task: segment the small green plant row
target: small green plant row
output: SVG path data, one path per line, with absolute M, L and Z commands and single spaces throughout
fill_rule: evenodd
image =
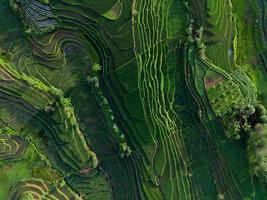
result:
M 11 161 L 15 161 L 20 160 L 25 151 L 25 150 L 27 147 L 27 142 L 24 138 L 19 135 L 18 135 L 17 131 L 12 128 L 6 123 L 4 121 L 0 121 L 0 160 L 9 162 Z
M 240 89 L 236 83 L 231 79 L 227 79 L 210 88 L 207 89 L 207 93 L 208 95 L 209 101 L 213 109 L 217 116 L 223 116 L 229 113 L 231 113 L 234 108 L 245 103 L 243 95 Z
M 0 127 L 0 134 L 6 134 L 11 135 L 15 135 L 16 131 L 9 126 L 3 126 L 5 127 Z
M 0 133 L 0 161 L 3 160 L 14 160 L 20 159 L 24 152 L 27 145 L 25 140 L 21 137 L 20 136 L 10 135 L 6 133 L 2 133 L 1 135 Z
M 10 0 L 10 7 L 11 7 L 13 11 L 18 12 L 21 16 L 24 24 L 25 32 L 25 33 L 34 35 L 38 35 L 47 33 L 52 31 L 59 27 L 59 21 L 52 11 L 52 10 L 49 5 L 49 0 L 44 0 L 38 1 L 34 0 L 28 1 L 30 0 Z M 41 18 L 39 17 L 42 16 Z
M 206 47 L 204 39 L 204 34 L 205 30 L 203 26 L 197 27 L 196 23 L 194 19 L 191 19 L 188 24 L 187 33 L 187 40 L 190 48 L 188 50 L 190 54 L 194 53 L 195 51 L 196 50 L 201 61 L 208 67 L 212 69 L 222 76 L 226 78 L 231 79 L 232 78 L 230 74 L 229 74 L 224 70 L 222 66 L 218 66 L 212 62 L 214 61 L 207 56 L 206 55 Z
M 22 180 L 15 185 L 13 187 L 11 191 L 10 190 L 9 198 L 12 199 L 20 199 L 29 200 L 40 199 L 69 200 L 73 199 L 74 200 L 82 200 L 83 198 L 75 192 L 69 187 L 68 187 L 63 178 L 59 181 L 53 182 L 46 181 L 41 179 L 31 178 L 30 179 L 26 179 Z
M 239 86 L 242 92 L 247 103 L 252 104 L 252 105 L 256 104 L 257 100 L 257 89 L 253 82 L 251 80 L 247 75 L 242 69 L 240 66 L 239 68 L 232 73 L 231 72 L 231 77 L 233 77 L 233 79 Z

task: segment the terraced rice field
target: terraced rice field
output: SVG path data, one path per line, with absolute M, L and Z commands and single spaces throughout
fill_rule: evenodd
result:
M 62 0 L 0 0 L 0 200 L 102 200 L 144 200 L 267 200 L 267 139 L 267 67 L 267 44 L 266 15 L 267 3 L 263 0 Z

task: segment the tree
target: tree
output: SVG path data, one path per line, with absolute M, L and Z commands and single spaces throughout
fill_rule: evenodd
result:
M 246 119 L 245 121 L 242 125 L 242 130 L 246 131 L 244 132 L 249 132 L 251 130 L 251 126 Z
M 265 107 L 261 104 L 257 104 L 256 106 L 256 110 L 260 116 L 265 115 L 267 114 Z
M 259 118 L 259 122 L 263 123 L 267 123 L 267 115 L 264 115 Z
M 128 156 L 130 156 L 132 152 L 131 148 L 128 146 L 126 142 L 121 142 L 119 145 L 119 146 L 121 153 L 121 157 Z
M 234 121 L 230 123 L 226 131 L 226 136 L 229 138 L 236 140 L 240 139 L 240 133 L 241 127 L 240 122 L 239 122 L 235 120 Z
M 225 198 L 224 199 L 224 194 L 222 193 L 220 193 L 217 195 L 217 199 L 220 200 L 224 200 Z
M 11 0 L 9 1 L 11 9 L 15 12 L 18 10 L 18 6 L 15 0 Z
M 66 184 L 65 180 L 63 179 L 62 179 L 59 184 L 60 187 L 64 187 Z
M 245 110 L 243 110 L 245 115 L 249 116 L 254 114 L 255 112 L 255 107 L 252 105 L 248 104 L 244 109 Z
M 87 81 L 90 85 L 94 85 L 93 86 L 98 88 L 99 86 L 99 81 L 97 77 L 95 76 L 89 76 L 87 79 Z
M 115 123 L 114 122 L 112 129 L 113 127 L 114 132 L 117 133 L 119 132 L 119 128 L 117 124 Z
M 241 128 L 240 123 L 237 121 L 235 121 L 231 124 L 234 132 L 239 132 Z
M 92 67 L 92 72 L 95 73 L 99 72 L 102 68 L 102 67 L 99 63 L 95 63 Z
M 90 166 L 94 168 L 96 168 L 98 166 L 99 162 L 96 155 L 93 151 L 89 151 L 88 153 L 90 158 Z
M 75 199 L 76 200 L 84 200 L 85 196 L 85 194 L 83 193 L 79 194 L 76 194 Z

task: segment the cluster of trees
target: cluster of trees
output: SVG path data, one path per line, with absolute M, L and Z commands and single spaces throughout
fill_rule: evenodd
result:
M 226 132 L 226 136 L 232 139 L 238 140 L 243 135 L 250 132 L 252 127 L 255 122 L 254 123 L 254 118 L 256 118 L 258 114 L 258 112 L 256 112 L 256 108 L 252 105 L 248 104 L 249 105 L 238 107 L 240 108 L 233 109 L 232 115 L 231 117 L 231 121 L 228 123 Z
M 194 19 L 191 19 L 187 29 L 188 38 L 187 38 L 190 43 L 192 43 L 196 40 L 194 40 L 193 29 Z
M 263 177 L 267 182 L 267 123 L 258 123 L 250 134 L 250 137 L 248 141 L 248 152 L 249 160 L 251 167 L 251 173 L 259 177 Z
M 102 67 L 99 63 L 95 63 L 92 67 L 91 73 L 90 74 L 87 78 L 87 82 L 91 85 L 92 85 L 97 88 L 99 88 L 99 82 L 98 77 L 99 73 L 102 69 Z
M 260 104 L 256 108 L 257 117 L 253 119 L 255 124 L 254 129 L 250 132 L 250 136 L 248 142 L 248 154 L 251 167 L 251 173 L 259 177 L 263 177 L 267 182 L 267 114 L 266 110 L 264 106 Z
M 232 122 L 228 124 L 227 136 L 233 139 L 238 139 L 243 136 L 248 136 L 248 155 L 252 174 L 257 176 L 262 177 L 267 181 L 267 112 L 265 108 L 262 104 L 256 104 L 255 106 L 251 105 L 248 105 L 234 111 L 233 115 Z
M 118 148 L 120 152 L 120 156 L 122 157 L 126 156 L 130 156 L 132 152 L 126 141 L 125 135 L 122 133 L 115 121 L 114 115 L 112 109 L 111 109 L 107 99 L 102 92 L 99 86 L 99 82 L 98 77 L 99 73 L 102 69 L 102 65 L 101 67 L 98 63 L 95 63 L 92 68 L 91 74 L 87 77 L 87 81 L 94 93 L 95 97 L 99 104 L 101 108 L 105 118 L 108 126 L 111 126 L 111 129 L 112 133 L 118 144 Z
M 128 146 L 126 141 L 125 136 L 119 129 L 118 125 L 115 123 L 114 123 L 112 128 L 114 133 L 116 134 L 119 141 L 119 145 L 120 155 L 122 157 L 126 156 L 130 156 L 132 152 L 131 148 Z
M 204 28 L 201 26 L 199 29 L 195 30 L 193 25 L 195 20 L 191 19 L 187 29 L 188 38 L 187 38 L 189 43 L 196 43 L 198 50 L 199 55 L 204 58 L 205 58 L 205 55 L 206 47 L 203 41 L 203 36 Z
M 120 145 L 119 145 L 121 153 L 120 156 L 122 157 L 126 156 L 130 156 L 132 154 L 132 150 L 131 149 L 127 144 L 126 142 L 120 142 Z
M 206 46 L 205 45 L 202 38 L 203 38 L 203 35 L 204 29 L 205 28 L 201 27 L 196 31 L 197 35 L 196 37 L 196 41 L 198 48 L 198 52 L 201 57 L 205 57 Z

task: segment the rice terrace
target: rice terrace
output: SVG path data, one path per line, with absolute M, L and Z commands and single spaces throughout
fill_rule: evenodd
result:
M 267 200 L 267 0 L 0 0 L 0 200 Z

